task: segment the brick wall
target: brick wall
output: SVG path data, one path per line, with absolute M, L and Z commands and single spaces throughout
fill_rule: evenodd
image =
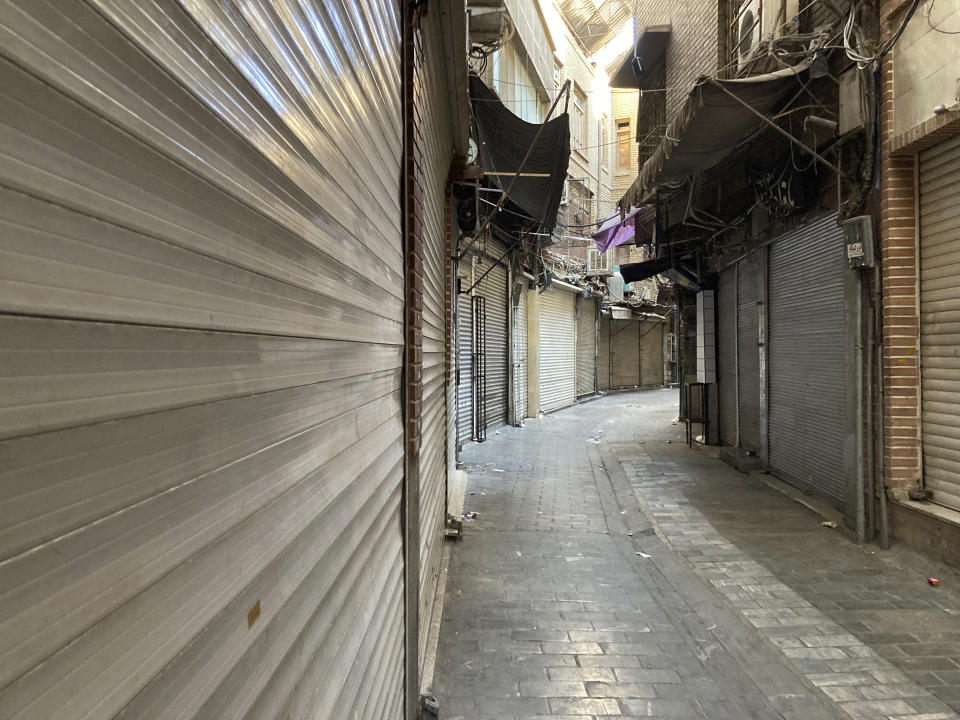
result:
M 895 495 L 900 496 L 921 477 L 921 458 L 919 424 L 920 391 L 919 374 L 919 321 L 918 264 L 915 171 L 915 155 L 895 155 L 890 152 L 894 132 L 894 78 L 895 48 L 883 61 L 881 95 L 881 126 L 880 241 L 882 268 L 882 316 L 884 401 L 883 405 L 885 482 Z M 897 0 L 881 7 L 888 32 L 891 16 L 903 3 Z

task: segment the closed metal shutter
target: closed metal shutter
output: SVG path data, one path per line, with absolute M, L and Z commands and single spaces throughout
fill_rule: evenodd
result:
M 960 510 L 960 135 L 923 152 L 920 157 L 920 275 L 922 414 L 922 436 L 925 487 L 932 490 L 933 501 Z
M 0 9 L 6 37 L 0 49 L 0 211 L 5 227 L 0 237 L 0 446 L 3 510 L 0 520 L 0 716 L 8 720 L 96 717 L 160 718 L 400 717 L 403 697 L 403 564 L 400 507 L 403 461 L 401 386 L 404 294 L 400 194 L 402 135 L 399 24 L 395 0 L 300 2 L 197 0 L 189 3 L 23 2 Z M 329 40 L 349 32 L 351 53 Z
M 597 365 L 599 389 L 604 390 L 610 389 L 610 360 L 611 360 L 609 339 L 611 322 L 609 317 L 601 317 L 599 321 L 598 344 L 598 354 Z
M 845 321 L 844 275 L 846 266 L 843 238 L 834 215 L 828 215 L 785 234 L 772 244 L 769 253 L 769 394 L 768 404 L 769 440 L 769 466 L 774 474 L 800 487 L 814 489 L 832 498 L 839 504 L 844 501 L 844 450 L 846 393 L 845 372 L 847 348 Z
M 760 427 L 758 306 L 759 292 L 759 253 L 752 253 L 737 263 L 737 328 L 736 333 L 738 372 L 737 376 L 738 394 L 739 445 L 744 449 L 753 452 L 760 452 Z
M 577 348 L 577 396 L 581 397 L 595 393 L 597 336 L 597 305 L 595 299 L 581 299 L 578 309 L 576 342 Z
M 423 218 L 422 375 L 421 444 L 419 458 L 420 554 L 419 663 L 424 663 L 441 556 L 446 513 L 447 465 L 447 384 L 445 380 L 447 199 L 446 189 L 453 143 L 447 112 L 446 77 L 444 53 L 440 42 L 439 13 L 429 13 L 424 17 L 422 33 L 422 62 L 414 64 L 421 79 L 414 97 L 418 105 L 419 130 L 424 147 L 423 170 Z
M 658 386 L 663 384 L 663 338 L 664 322 L 648 322 L 641 324 L 639 349 L 640 353 L 640 385 L 646 387 Z
M 612 389 L 622 389 L 638 387 L 640 383 L 640 321 L 632 320 L 610 320 L 610 385 Z
M 527 387 L 528 377 L 527 370 L 528 366 L 527 353 L 527 298 L 529 293 L 525 291 L 520 293 L 520 298 L 513 315 L 514 325 L 513 346 L 514 362 L 513 369 L 514 373 L 515 411 L 515 422 L 519 424 L 527 417 Z
M 486 257 L 483 263 L 476 266 L 477 278 L 489 269 L 491 270 L 478 284 L 476 292 L 486 298 L 486 396 L 487 426 L 489 432 L 508 423 L 509 368 L 507 327 L 508 319 L 507 305 L 508 299 L 508 276 L 506 267 Z
M 472 370 L 473 334 L 472 297 L 461 293 L 457 298 L 457 332 L 458 374 L 459 381 L 457 385 L 457 427 L 458 444 L 461 446 L 473 439 L 473 409 Z M 469 276 L 461 276 L 461 284 L 464 290 L 470 287 L 471 282 Z
M 722 271 L 719 280 L 717 306 L 717 343 L 718 361 L 719 429 L 721 441 L 726 445 L 733 447 L 738 445 L 737 410 L 737 284 L 736 278 L 737 267 L 735 263 Z
M 550 288 L 539 296 L 539 364 L 539 385 L 541 410 L 545 412 L 570 405 L 576 401 L 575 302 L 576 294 L 557 288 Z

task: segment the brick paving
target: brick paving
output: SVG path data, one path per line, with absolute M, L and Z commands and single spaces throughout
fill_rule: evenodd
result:
M 707 450 L 685 448 L 680 425 L 673 426 L 676 392 L 654 391 L 605 397 L 493 435 L 486 443 L 464 448 L 469 480 L 465 507 L 481 516 L 467 523 L 464 542 L 452 546 L 434 689 L 446 719 L 632 717 L 687 718 L 892 718 L 948 720 L 960 704 L 960 608 L 950 588 L 927 588 L 918 558 L 856 546 L 838 532 L 821 528 L 819 517 L 762 484 L 723 465 Z

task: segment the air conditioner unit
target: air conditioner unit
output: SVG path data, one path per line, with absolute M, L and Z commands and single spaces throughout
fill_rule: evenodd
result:
M 753 58 L 760 44 L 762 28 L 761 23 L 761 5 L 760 0 L 745 0 L 739 7 L 737 18 L 737 41 L 736 50 L 738 71 L 743 69 Z
M 613 252 L 600 253 L 596 248 L 588 248 L 587 255 L 587 265 L 586 274 L 589 276 L 606 276 L 613 275 Z
M 607 284 L 608 298 L 610 302 L 622 302 L 623 300 L 624 282 L 622 276 L 617 275 L 613 275 L 607 278 Z

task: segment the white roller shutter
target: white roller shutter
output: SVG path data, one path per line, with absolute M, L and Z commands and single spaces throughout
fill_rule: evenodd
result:
M 578 306 L 576 346 L 577 350 L 577 365 L 576 369 L 577 383 L 577 396 L 581 397 L 594 394 L 596 379 L 597 321 L 597 302 L 593 299 L 582 299 Z
M 514 309 L 513 320 L 514 324 L 513 335 L 513 357 L 515 422 L 519 424 L 527 417 L 527 384 L 528 380 L 527 341 L 527 303 L 528 291 L 521 291 L 518 304 Z
M 457 344 L 458 366 L 457 401 L 457 428 L 458 444 L 461 446 L 473 439 L 473 403 L 472 376 L 473 332 L 472 299 L 469 295 L 461 294 L 457 298 Z M 461 283 L 464 290 L 470 287 L 470 276 L 461 276 Z
M 2 5 L 0 56 L 0 218 L 0 498 L 0 717 L 10 720 L 73 718 L 161 718 L 400 717 L 403 694 L 403 567 L 400 504 L 403 456 L 400 386 L 403 343 L 403 294 L 400 191 L 402 132 L 398 4 L 392 0 L 277 3 L 271 0 L 167 2 L 25 0 Z
M 507 306 L 508 300 L 508 275 L 506 266 L 487 257 L 476 268 L 477 277 L 487 273 L 478 283 L 475 293 L 485 297 L 486 317 L 486 362 L 485 366 L 486 386 L 486 416 L 488 432 L 506 424 L 508 420 L 509 367 L 507 330 L 508 316 Z
M 539 296 L 539 377 L 540 405 L 543 412 L 565 407 L 576 402 L 576 362 L 575 339 L 576 324 L 575 309 L 576 294 L 553 286 Z
M 960 135 L 920 154 L 920 275 L 922 414 L 922 433 L 924 480 L 935 502 L 960 510 Z
M 847 391 L 845 372 L 848 347 L 845 325 L 844 275 L 847 270 L 843 237 L 834 215 L 828 215 L 800 227 L 778 238 L 769 249 L 769 387 L 768 404 L 769 440 L 769 464 L 772 473 L 800 487 L 814 489 L 830 497 L 839 505 L 844 502 L 846 470 L 844 456 Z
M 737 267 L 735 263 L 720 273 L 718 289 L 717 314 L 718 390 L 719 409 L 718 407 L 720 438 L 724 444 L 733 447 L 738 445 L 737 407 Z

